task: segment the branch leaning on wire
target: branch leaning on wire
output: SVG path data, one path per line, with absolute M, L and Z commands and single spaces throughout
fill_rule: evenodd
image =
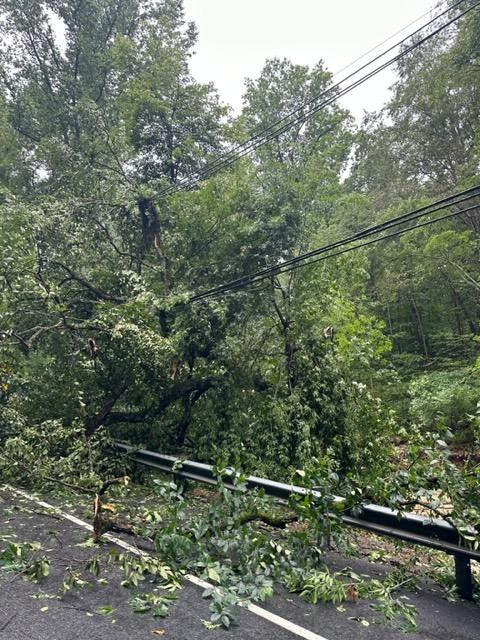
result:
M 392 51 L 405 44 L 441 18 L 469 0 L 459 0 L 453 6 L 449 7 L 422 26 L 356 70 L 334 85 L 330 87 L 284 117 L 273 123 L 244 142 L 235 146 L 232 150 L 208 164 L 194 177 L 187 177 L 158 191 L 150 197 L 150 200 L 169 195 L 181 189 L 188 190 L 194 189 L 199 183 L 231 165 L 241 158 L 249 154 L 295 126 L 304 124 L 314 114 L 332 104 L 351 91 L 396 62 L 400 60 L 480 5 L 480 0 L 453 17 L 419 40 L 410 45 L 405 47 L 402 51 L 363 76 L 345 87 L 341 88 L 342 84 L 348 81 Z
M 369 241 L 358 244 L 353 244 L 370 236 L 379 234 L 393 228 L 410 223 L 421 218 L 446 210 L 450 207 L 466 203 L 480 196 L 480 183 L 478 185 L 423 206 L 358 232 L 345 238 L 328 244 L 280 263 L 223 284 L 190 297 L 189 302 L 195 302 L 209 298 L 215 297 L 221 294 L 250 285 L 283 273 L 366 246 L 378 241 L 394 237 L 430 224 L 466 213 L 479 207 L 478 203 L 418 224 L 400 229 L 393 233 L 381 236 Z M 331 253 L 335 248 L 339 251 Z M 342 248 L 352 244 L 349 248 Z

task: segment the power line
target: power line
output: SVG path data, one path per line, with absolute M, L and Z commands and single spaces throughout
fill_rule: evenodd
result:
M 377 233 L 387 230 L 391 228 L 416 219 L 420 217 L 434 213 L 454 204 L 459 204 L 476 196 L 479 189 L 480 185 L 476 186 L 438 200 L 436 202 L 420 207 L 401 215 L 362 230 L 345 238 L 326 245 L 295 257 L 273 266 L 265 268 L 252 274 L 248 274 L 239 278 L 198 295 L 199 296 L 207 295 L 214 291 L 219 291 L 223 288 L 228 288 L 250 282 L 252 278 L 256 278 L 262 276 L 269 276 L 272 272 L 276 272 L 281 268 L 285 268 L 293 264 L 304 261 L 315 256 L 351 243 Z
M 474 204 L 469 207 L 434 218 L 420 223 L 374 239 L 341 250 L 334 253 L 311 260 L 305 263 L 295 265 L 281 271 L 281 273 L 285 273 L 334 257 L 341 255 L 348 252 L 362 248 L 381 241 L 402 235 L 406 233 L 435 223 L 441 221 L 446 220 L 479 208 L 479 204 Z
M 294 265 L 284 269 L 280 269 L 275 275 L 280 275 L 291 272 L 296 270 L 343 254 L 355 250 L 374 244 L 378 242 L 402 235 L 406 233 L 435 223 L 441 221 L 455 217 L 473 210 L 478 209 L 478 203 L 464 209 L 440 216 L 431 220 L 428 220 L 418 224 L 365 242 L 358 245 L 351 246 L 330 254 L 316 258 L 304 263 Z M 261 282 L 266 279 L 270 279 L 274 275 L 265 275 L 250 282 L 242 285 L 238 285 L 223 292 L 224 293 L 232 293 L 237 289 L 242 288 L 248 285 L 254 285 Z M 222 292 L 210 295 L 208 299 L 215 299 L 221 296 Z M 191 299 L 190 301 L 196 301 Z
M 342 68 L 338 70 L 333 74 L 332 79 L 335 78 L 343 72 L 350 68 L 368 56 L 376 51 L 381 47 L 389 42 L 394 38 L 398 36 L 418 22 L 426 17 L 431 15 L 431 10 L 429 10 L 408 24 L 403 27 L 387 38 L 370 49 Z M 450 11 L 451 9 L 454 7 L 450 7 Z M 394 45 L 395 47 L 398 45 Z M 371 62 L 367 64 L 371 64 Z
M 320 110 L 332 104 L 355 88 L 359 86 L 405 56 L 452 24 L 464 15 L 480 4 L 479 2 L 453 18 L 443 25 L 389 60 L 338 92 L 318 104 L 314 104 L 319 100 L 335 91 L 340 87 L 341 83 L 353 77 L 379 59 L 411 38 L 452 9 L 448 9 L 403 40 L 387 50 L 340 82 L 314 98 L 282 119 L 268 127 L 262 132 L 251 138 L 246 144 L 246 148 L 242 149 L 233 157 L 227 157 L 220 166 L 214 167 L 213 172 L 209 172 L 205 177 L 209 177 L 221 169 L 229 166 L 242 157 L 262 146 L 287 131 L 294 126 L 303 124 L 310 117 Z M 195 187 L 199 180 L 194 180 L 191 184 L 186 186 L 187 190 Z M 305 107 L 312 105 L 308 111 L 304 112 Z M 267 136 L 262 137 L 264 133 L 270 130 Z M 465 0 L 460 0 L 454 7 L 460 4 Z
M 466 1 L 460 0 L 453 5 L 449 7 L 424 25 L 340 81 L 287 115 L 268 126 L 218 159 L 208 164 L 194 177 L 181 180 L 176 183 L 158 191 L 150 199 L 154 199 L 168 195 L 182 188 L 190 190 L 196 187 L 199 182 L 210 177 L 225 168 L 287 131 L 296 125 L 302 125 L 314 114 L 332 104 L 337 100 L 407 55 L 480 5 L 480 0 L 443 24 L 436 29 L 363 76 L 345 87 L 341 88 L 342 84 L 351 79 L 389 53 L 417 35 L 438 20 Z
M 223 293 L 231 293 L 237 289 L 242 288 L 248 285 L 254 285 L 261 282 L 266 279 L 270 279 L 275 275 L 280 275 L 291 272 L 296 270 L 343 254 L 355 250 L 374 244 L 378 242 L 402 235 L 405 233 L 430 225 L 437 222 L 452 218 L 479 208 L 479 204 L 475 204 L 471 206 L 458 211 L 452 212 L 424 222 L 397 231 L 353 246 L 348 247 L 327 255 L 323 255 L 317 258 L 285 268 L 280 267 L 274 274 L 264 275 L 254 279 L 247 283 L 239 284 L 221 292 L 211 294 L 208 298 L 217 298 Z
M 263 280 L 328 258 L 333 257 L 354 249 L 360 248 L 381 240 L 386 239 L 429 224 L 465 213 L 473 209 L 478 208 L 478 204 L 434 219 L 426 221 L 384 236 L 343 249 L 346 246 L 401 225 L 406 224 L 453 206 L 457 206 L 467 202 L 480 195 L 480 184 L 473 187 L 441 199 L 433 203 L 418 208 L 358 232 L 338 241 L 333 242 L 276 265 L 255 272 L 192 296 L 188 301 L 193 302 L 216 296 Z M 329 253 L 338 248 L 337 252 Z
M 154 198 L 184 186 L 188 189 L 194 188 L 200 179 L 212 175 L 291 128 L 296 124 L 302 124 L 317 111 L 331 104 L 336 100 L 423 44 L 465 15 L 480 5 L 478 1 L 398 54 L 361 78 L 329 97 L 319 104 L 314 104 L 320 99 L 340 87 L 340 82 L 282 119 L 271 125 L 242 145 L 238 145 L 232 152 L 207 166 L 196 179 L 188 179 L 154 195 Z M 418 209 L 366 230 L 349 238 L 291 259 L 280 264 L 240 278 L 191 297 L 189 301 L 197 301 L 268 278 L 274 275 L 292 270 L 298 262 L 304 267 L 306 261 L 316 256 L 381 231 L 425 215 L 429 215 L 452 204 L 459 204 L 469 198 L 468 194 L 477 188 L 473 188 Z M 409 40 L 449 12 L 463 4 L 464 0 L 460 0 L 450 7 L 372 61 L 368 63 L 342 81 L 353 77 L 395 48 Z M 305 113 L 305 107 L 312 106 Z

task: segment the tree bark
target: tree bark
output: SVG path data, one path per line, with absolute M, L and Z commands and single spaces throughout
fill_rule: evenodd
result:
M 213 377 L 199 379 L 190 379 L 179 383 L 167 391 L 158 405 L 138 412 L 108 412 L 105 416 L 102 424 L 109 425 L 125 422 L 126 423 L 140 423 L 147 419 L 158 416 L 177 400 L 194 392 L 198 393 L 200 392 L 204 393 L 214 386 L 216 381 Z
M 96 430 L 104 423 L 111 410 L 122 394 L 126 391 L 127 387 L 126 385 L 122 385 L 116 388 L 112 395 L 103 406 L 89 421 L 86 428 L 86 436 L 91 437 Z
M 428 357 L 428 349 L 426 337 L 423 328 L 418 308 L 415 299 L 412 295 L 411 300 L 411 304 L 412 312 L 414 323 L 414 333 L 416 334 L 417 340 L 421 345 L 425 356 Z

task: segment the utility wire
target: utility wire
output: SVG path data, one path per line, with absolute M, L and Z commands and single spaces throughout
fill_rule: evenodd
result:
M 363 243 L 346 248 L 331 254 L 314 259 L 306 263 L 299 265 L 295 265 L 281 272 L 286 272 L 324 260 L 373 244 L 377 242 L 381 241 L 402 235 L 407 232 L 431 225 L 431 224 L 458 216 L 479 208 L 478 203 L 465 208 L 444 215 L 433 219 L 422 222 L 417 224 L 377 238 L 367 241 Z
M 273 124 L 259 134 L 250 139 L 242 149 L 232 157 L 227 156 L 224 160 L 220 160 L 221 164 L 213 168 L 213 172 L 209 171 L 205 177 L 209 177 L 221 169 L 229 166 L 244 156 L 289 130 L 292 126 L 305 124 L 306 120 L 320 110 L 332 104 L 352 90 L 376 75 L 392 64 L 396 62 L 455 22 L 464 15 L 480 4 L 478 1 L 476 4 L 450 20 L 417 42 L 411 45 L 389 60 L 346 87 L 331 95 L 322 102 L 315 104 L 322 98 L 331 94 L 339 88 L 341 83 L 353 77 L 407 40 L 412 38 L 423 29 L 451 10 L 451 7 L 403 40 L 384 52 L 336 85 L 330 88 L 284 118 Z M 194 188 L 198 181 L 194 180 L 191 184 L 186 186 L 187 190 Z M 304 111 L 305 107 L 311 106 L 308 110 Z M 465 0 L 460 0 L 456 6 Z M 271 130 L 268 134 L 263 134 Z
M 215 288 L 211 291 L 221 290 L 222 287 L 229 288 L 230 286 L 249 282 L 252 278 L 264 275 L 268 275 L 282 267 L 301 262 L 309 258 L 363 238 L 376 233 L 379 233 L 388 229 L 443 209 L 447 206 L 461 203 L 477 195 L 480 185 L 476 186 L 438 200 L 435 202 L 418 208 L 360 231 L 346 238 L 326 245 L 285 261 L 281 263 L 242 277 Z M 210 290 L 204 293 L 210 293 Z
M 315 113 L 336 101 L 336 100 L 423 44 L 465 15 L 480 5 L 480 0 L 443 24 L 384 63 L 361 78 L 327 98 L 319 104 L 314 103 L 339 88 L 341 83 L 353 77 L 397 47 L 409 40 L 449 12 L 461 5 L 466 0 L 460 0 L 398 43 L 387 50 L 337 84 L 262 131 L 218 160 L 206 166 L 196 179 L 186 179 L 155 194 L 152 199 L 175 191 L 183 186 L 187 189 L 193 189 L 201 179 L 208 177 L 235 162 L 240 158 L 280 135 L 297 124 L 302 124 Z M 455 200 L 459 203 L 464 200 L 457 200 L 463 195 L 467 195 L 474 188 L 441 200 L 387 222 L 366 230 L 347 239 L 302 255 L 256 273 L 248 275 L 191 297 L 189 301 L 196 301 L 219 294 L 230 289 L 237 288 L 288 270 L 288 266 L 304 262 L 310 258 L 372 234 L 378 233 L 408 220 L 413 220 L 424 215 L 430 215 Z M 304 109 L 312 104 L 309 110 Z
M 408 29 L 428 16 L 431 16 L 431 10 L 429 10 L 385 39 L 370 49 L 342 68 L 337 70 L 332 76 L 332 79 L 335 78 L 348 69 L 349 69 L 362 60 L 382 47 Z M 371 60 L 368 64 L 372 64 Z M 451 10 L 454 7 L 450 7 Z M 422 30 L 425 27 L 421 27 Z M 355 73 L 358 73 L 358 69 Z
M 261 270 L 192 296 L 188 301 L 192 302 L 202 300 L 235 289 L 290 271 L 298 267 L 304 266 L 376 242 L 420 227 L 464 213 L 478 207 L 478 204 L 419 224 L 376 239 L 344 249 L 340 248 L 368 237 L 432 214 L 444 210 L 449 207 L 465 203 L 480 195 L 480 184 L 456 194 L 451 195 L 419 208 L 360 231 L 341 240 L 333 242 L 279 264 Z M 329 254 L 321 258 L 311 259 L 326 253 Z M 335 249 L 342 249 L 334 253 L 329 253 Z
M 406 233 L 432 224 L 441 221 L 455 217 L 479 208 L 479 204 L 474 204 L 469 207 L 437 217 L 397 231 L 356 245 L 345 248 L 333 253 L 316 258 L 304 263 L 294 265 L 280 270 L 279 274 L 287 273 L 303 267 L 341 255 L 345 253 L 365 247 L 381 241 L 402 235 Z M 273 276 L 263 276 L 265 277 L 254 280 L 254 282 L 260 281 Z
M 266 275 L 254 279 L 249 283 L 233 286 L 227 290 L 210 295 L 208 299 L 214 299 L 218 298 L 224 293 L 232 293 L 237 289 L 245 287 L 249 284 L 254 285 L 261 282 L 266 279 L 270 279 L 275 275 L 279 275 L 291 272 L 296 270 L 343 254 L 355 250 L 374 244 L 378 242 L 402 235 L 406 233 L 432 224 L 441 221 L 455 217 L 479 208 L 479 204 L 475 204 L 471 206 L 458 211 L 452 212 L 407 228 L 399 230 L 390 234 L 373 239 L 360 244 L 348 247 L 333 253 L 316 258 L 304 263 L 294 265 L 284 269 L 280 268 L 275 274 Z M 189 301 L 197 301 L 191 299 Z
M 353 78 L 361 72 L 389 53 L 417 35 L 445 15 L 466 1 L 460 0 L 427 23 L 343 79 L 286 116 L 273 123 L 241 144 L 237 145 L 223 156 L 207 165 L 194 177 L 181 180 L 176 183 L 158 191 L 150 199 L 154 199 L 168 195 L 182 188 L 189 190 L 195 188 L 200 181 L 210 177 L 255 150 L 297 125 L 302 125 L 314 114 L 332 104 L 338 99 L 376 75 L 389 66 L 398 61 L 451 25 L 465 15 L 480 5 L 480 0 L 443 24 L 416 42 L 407 47 L 393 57 L 344 88 L 340 88 L 343 83 Z
M 208 299 L 215 299 L 219 297 L 224 293 L 232 293 L 237 289 L 242 288 L 248 285 L 255 285 L 266 279 L 270 279 L 275 276 L 291 272 L 296 270 L 343 254 L 358 249 L 374 244 L 381 241 L 402 235 L 405 233 L 430 225 L 437 222 L 452 218 L 479 208 L 477 203 L 472 206 L 429 220 L 423 222 L 371 240 L 362 243 L 357 245 L 351 246 L 330 254 L 321 256 L 303 263 L 297 264 L 283 269 L 281 264 L 279 269 L 274 273 L 257 278 L 248 283 L 240 284 L 233 286 L 227 290 L 210 295 Z

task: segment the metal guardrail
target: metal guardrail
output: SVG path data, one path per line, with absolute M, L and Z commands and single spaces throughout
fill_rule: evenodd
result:
M 354 513 L 351 508 L 337 515 L 341 519 L 344 525 L 369 530 L 379 535 L 391 537 L 438 550 L 454 556 L 456 584 L 457 590 L 464 598 L 473 599 L 473 586 L 471 566 L 471 559 L 480 563 L 480 551 L 466 548 L 461 543 L 461 537 L 457 529 L 444 520 L 407 513 L 372 504 L 362 505 L 360 513 Z M 116 443 L 117 448 L 131 457 L 135 462 L 185 478 L 212 485 L 217 485 L 217 479 L 210 465 L 177 458 L 145 450 L 140 450 L 122 443 Z M 320 500 L 322 496 L 320 492 L 291 484 L 282 483 L 250 475 L 246 480 L 247 487 L 263 489 L 266 494 L 286 502 L 293 494 L 303 496 L 310 494 Z M 234 483 L 228 481 L 228 476 L 224 481 L 227 488 L 234 489 Z M 334 496 L 334 502 L 338 504 L 345 502 L 345 498 Z

